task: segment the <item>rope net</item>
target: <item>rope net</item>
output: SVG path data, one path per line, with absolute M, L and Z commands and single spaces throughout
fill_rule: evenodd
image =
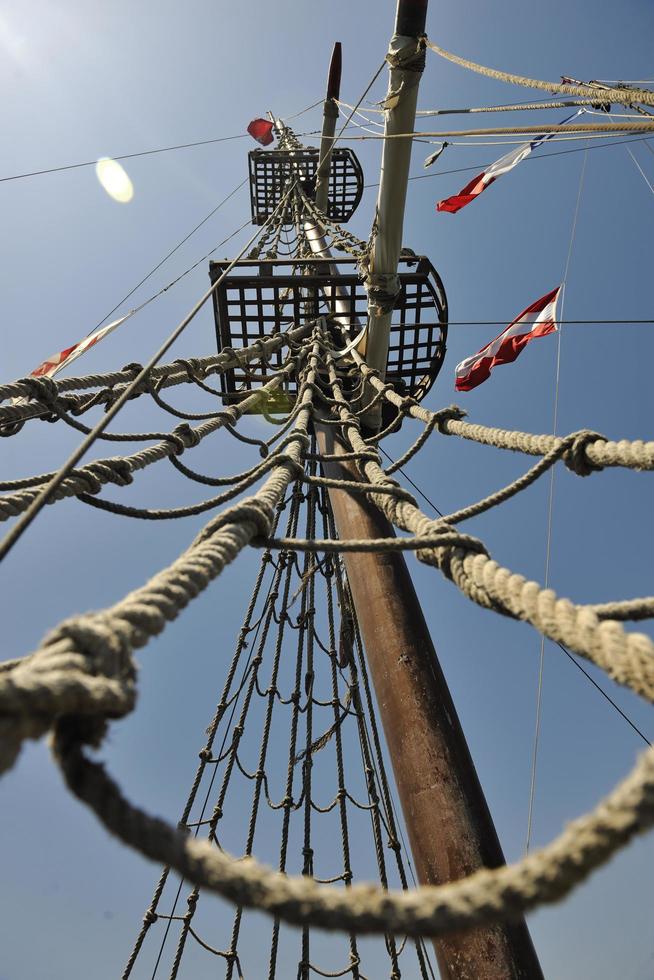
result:
M 0 672 L 0 772 L 13 767 L 24 741 L 51 734 L 55 758 L 72 793 L 89 806 L 112 834 L 165 867 L 123 975 L 130 977 L 147 946 L 164 976 L 177 977 L 184 951 L 219 958 L 228 978 L 248 975 L 247 958 L 260 952 L 252 942 L 252 910 L 270 913 L 265 970 L 274 977 L 283 943 L 297 943 L 297 976 L 366 976 L 361 936 L 382 935 L 386 971 L 398 978 L 410 959 L 412 975 L 433 976 L 423 938 L 511 917 L 564 896 L 654 821 L 654 749 L 641 756 L 634 769 L 593 812 L 572 823 L 554 842 L 517 863 L 436 887 L 409 888 L 410 869 L 401 842 L 354 609 L 339 552 L 409 550 L 482 608 L 522 621 L 604 670 L 618 684 L 654 701 L 654 644 L 647 635 L 626 631 L 621 623 L 653 616 L 654 596 L 594 605 L 578 605 L 497 564 L 482 541 L 458 529 L 462 522 L 498 506 L 537 480 L 560 460 L 581 478 L 615 465 L 643 471 L 654 469 L 654 442 L 611 440 L 587 430 L 559 437 L 496 429 L 463 421 L 465 413 L 453 405 L 434 413 L 381 379 L 352 348 L 337 317 L 315 316 L 245 348 L 153 366 L 129 394 L 182 421 L 167 430 L 97 434 L 102 441 L 147 444 L 125 455 L 103 456 L 69 471 L 46 502 L 52 505 L 67 497 L 136 520 L 178 520 L 208 512 L 209 520 L 175 561 L 109 608 L 65 619 L 30 656 L 4 663 Z M 134 710 L 137 686 L 134 653 L 157 637 L 248 547 L 263 549 L 256 583 L 178 828 L 152 817 L 130 801 L 87 749 L 101 746 L 109 724 Z M 435 521 L 421 511 L 413 495 L 391 475 L 441 434 L 540 457 L 518 480 L 466 507 Z M 79 416 L 113 405 L 144 370 L 138 364 L 119 371 L 61 380 L 25 378 L 0 388 L 0 429 L 7 437 L 40 419 L 91 433 Z M 303 215 L 322 225 L 332 246 L 364 259 L 370 248 L 319 213 L 298 186 L 287 191 L 298 218 L 289 228 L 282 216 L 263 227 L 255 254 L 310 255 Z M 189 480 L 221 491 L 196 503 L 145 507 L 105 498 L 107 483 L 115 494 L 156 462 L 170 464 Z M 364 495 L 401 532 L 398 538 L 338 540 L 329 503 L 329 489 L 337 487 Z M 218 434 L 253 447 L 254 464 L 235 474 L 206 473 L 193 460 L 201 443 L 212 445 Z M 54 475 L 46 472 L 1 483 L 0 520 L 12 521 L 32 506 Z M 326 479 L 313 437 L 316 424 L 332 426 L 359 478 Z M 235 404 L 222 405 L 222 394 L 206 380 L 238 365 L 266 375 L 261 385 Z M 378 445 L 384 435 L 416 420 L 424 426 L 400 460 L 384 469 Z M 361 427 L 363 392 L 393 410 L 393 422 L 376 435 Z M 219 939 L 202 895 L 212 891 L 232 903 Z M 207 401 L 206 411 L 188 411 L 169 401 L 179 388 Z M 352 853 L 351 827 L 362 820 L 369 826 L 369 853 Z M 250 412 L 262 413 L 275 428 L 266 440 L 246 425 Z M 229 808 L 238 782 L 249 787 L 250 810 L 240 814 Z M 315 937 L 314 928 L 342 931 L 342 947 Z

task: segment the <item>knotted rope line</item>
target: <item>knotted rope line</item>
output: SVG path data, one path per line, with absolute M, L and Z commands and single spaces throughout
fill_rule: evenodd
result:
M 331 413 L 339 421 L 347 449 L 357 458 L 372 501 L 399 529 L 409 532 L 419 560 L 436 567 L 477 605 L 532 624 L 542 634 L 562 643 L 650 702 L 654 701 L 654 643 L 645 635 L 625 632 L 616 617 L 652 607 L 650 598 L 596 607 L 577 605 L 503 568 L 491 559 L 482 543 L 452 527 L 454 519 L 466 519 L 519 491 L 562 457 L 584 476 L 589 468 L 625 463 L 626 456 L 596 433 L 575 433 L 563 439 L 484 429 L 483 442 L 496 431 L 498 444 L 544 456 L 530 471 L 509 487 L 441 521 L 430 520 L 383 469 L 376 451 L 361 436 L 359 418 L 351 411 L 320 321 L 315 326 L 299 413 L 284 453 L 258 492 L 213 518 L 179 560 L 109 610 L 68 620 L 50 634 L 36 653 L 0 672 L 1 767 L 11 766 L 23 741 L 53 729 L 55 754 L 71 790 L 91 807 L 112 833 L 150 857 L 176 869 L 198 887 L 207 887 L 243 907 L 259 908 L 291 923 L 363 933 L 405 933 L 411 936 L 437 936 L 449 931 L 501 920 L 563 897 L 615 852 L 654 823 L 654 748 L 642 755 L 634 769 L 592 813 L 574 822 L 551 844 L 514 865 L 479 872 L 447 885 L 396 893 L 356 884 L 344 890 L 317 883 L 308 872 L 299 879 L 268 870 L 251 858 L 237 861 L 202 841 L 194 840 L 131 805 L 101 766 L 86 757 L 83 745 L 99 745 L 109 719 L 125 715 L 135 704 L 135 675 L 131 652 L 162 630 L 248 543 L 269 542 L 275 508 L 296 476 L 306 452 L 322 346 L 327 370 Z M 442 431 L 465 425 L 449 410 L 432 424 L 434 414 L 409 403 L 407 413 Z M 388 542 L 332 542 L 335 551 L 357 546 L 387 548 Z M 402 398 L 386 388 L 383 397 L 400 408 Z M 312 528 L 305 544 L 324 551 Z
M 525 87 L 540 89 L 552 93 L 558 93 L 586 98 L 596 95 L 595 101 L 622 104 L 637 102 L 654 106 L 654 91 L 641 89 L 605 88 L 599 90 L 591 86 L 557 83 L 530 78 L 486 67 L 451 53 L 435 44 L 425 37 L 423 41 L 425 46 L 446 60 L 472 71 L 497 80 Z
M 130 365 L 117 372 L 59 379 L 26 377 L 0 387 L 0 401 L 15 399 L 22 404 L 0 406 L 0 435 L 6 427 L 44 416 L 50 421 L 59 417 L 53 410 L 53 403 L 59 402 L 62 409 L 79 415 L 98 405 L 110 405 L 121 396 L 127 386 L 141 370 L 141 365 Z M 308 322 L 289 330 L 258 339 L 249 347 L 239 349 L 225 348 L 218 354 L 210 357 L 182 359 L 152 369 L 148 377 L 158 392 L 162 389 L 193 381 L 201 387 L 205 377 L 226 372 L 236 367 L 241 367 L 261 358 L 267 359 L 285 347 L 292 348 L 311 333 L 312 323 Z M 147 384 L 137 388 L 131 395 L 130 400 L 152 392 Z M 100 388 L 93 395 L 84 397 L 75 392 L 94 387 Z M 17 428 L 3 434 L 15 434 Z M 211 389 L 205 388 L 211 394 L 218 394 Z

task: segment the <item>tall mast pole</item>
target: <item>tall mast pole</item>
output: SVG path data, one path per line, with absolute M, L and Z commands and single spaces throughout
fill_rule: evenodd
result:
M 443 884 L 466 876 L 483 867 L 494 869 L 506 861 L 444 676 L 403 555 L 395 553 L 344 553 L 347 576 L 361 632 L 419 880 L 424 885 Z M 434 944 L 442 980 L 542 980 L 543 976 L 524 918 L 441 937 Z M 396 273 L 400 250 L 411 141 L 391 140 L 384 144 L 383 168 L 376 221 L 387 233 L 373 254 L 372 270 L 383 268 Z M 395 531 L 385 516 L 363 495 L 330 488 L 329 496 L 340 539 L 392 537 Z M 424 32 L 427 0 L 399 0 L 391 49 Z M 330 69 L 319 169 L 323 168 L 321 211 L 326 212 L 330 152 L 336 119 L 327 104 L 338 97 L 338 86 Z M 368 312 L 377 333 L 369 336 L 368 363 L 373 350 L 382 375 L 386 365 L 390 313 Z M 337 456 L 346 452 L 331 426 L 315 426 L 321 454 Z M 355 464 L 333 461 L 322 463 L 325 476 L 360 480 Z M 397 132 L 412 131 L 417 97 L 417 81 L 405 112 L 392 122 Z M 308 236 L 311 247 L 325 257 L 322 229 L 314 225 Z M 399 215 L 390 213 L 392 204 L 402 203 Z M 337 75 L 340 81 L 340 50 Z
M 428 0 L 398 0 L 394 32 L 390 42 L 387 57 L 390 66 L 388 91 L 385 103 L 385 125 L 380 180 L 375 217 L 375 230 L 367 275 L 368 303 L 368 328 L 365 355 L 368 365 L 379 371 L 383 380 L 386 369 L 392 309 L 399 290 L 397 271 L 401 250 L 405 207 L 413 138 L 398 138 L 398 134 L 414 132 L 419 84 L 425 64 L 425 48 L 418 43 L 425 31 Z M 380 405 L 363 415 L 363 421 L 371 428 L 379 427 Z
M 344 553 L 347 576 L 362 637 L 419 882 L 424 885 L 444 884 L 467 876 L 482 868 L 496 868 L 506 862 L 478 776 L 403 555 L 399 553 Z M 511 923 L 487 926 L 445 936 L 433 942 L 442 980 L 542 980 L 543 976 L 524 918 L 520 917 Z M 385 516 L 363 495 L 330 488 L 329 497 L 340 539 L 372 539 L 394 536 L 394 529 Z M 316 427 L 320 453 L 342 455 L 346 450 L 334 435 L 333 427 Z M 361 479 L 354 464 L 333 462 L 322 463 L 326 477 Z

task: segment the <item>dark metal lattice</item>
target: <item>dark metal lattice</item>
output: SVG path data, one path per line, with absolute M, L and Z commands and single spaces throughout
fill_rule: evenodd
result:
M 324 314 L 334 316 L 353 339 L 367 319 L 367 294 L 357 271 L 355 258 L 339 258 L 340 273 L 335 275 L 331 261 L 318 259 L 256 260 L 239 263 L 213 294 L 218 349 L 247 347 L 261 337 L 274 334 Z M 448 317 L 446 296 L 441 278 L 425 256 L 402 256 L 398 272 L 401 288 L 392 317 L 386 379 L 402 393 L 421 399 L 426 395 L 437 377 L 445 355 Z M 226 403 L 238 402 L 268 379 L 270 372 L 280 368 L 287 353 L 283 350 L 275 354 L 268 365 L 254 363 L 228 371 L 220 377 Z M 210 262 L 210 279 L 215 282 L 227 266 L 228 262 Z M 296 390 L 292 382 L 287 394 L 292 398 Z
M 249 153 L 249 166 L 252 219 L 253 224 L 261 226 L 276 208 L 292 177 L 298 177 L 306 194 L 312 198 L 315 191 L 315 176 L 319 161 L 319 151 L 316 147 L 288 150 L 254 150 Z M 328 216 L 339 223 L 347 222 L 360 202 L 363 190 L 363 174 L 359 161 L 350 148 L 335 148 L 332 154 L 329 184 Z M 284 224 L 292 224 L 294 219 L 290 204 L 284 216 Z

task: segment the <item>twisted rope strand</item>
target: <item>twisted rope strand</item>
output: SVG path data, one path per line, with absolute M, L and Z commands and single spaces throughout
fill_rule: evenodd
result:
M 489 68 L 456 55 L 435 44 L 425 37 L 424 45 L 446 60 L 472 71 L 497 80 L 525 87 L 540 89 L 552 93 L 559 93 L 571 96 L 586 98 L 595 94 L 597 102 L 610 102 L 620 104 L 628 104 L 627 99 L 631 102 L 638 102 L 649 105 L 654 105 L 654 92 L 642 89 L 632 89 L 608 88 L 599 90 L 590 86 L 581 86 L 543 81 Z

